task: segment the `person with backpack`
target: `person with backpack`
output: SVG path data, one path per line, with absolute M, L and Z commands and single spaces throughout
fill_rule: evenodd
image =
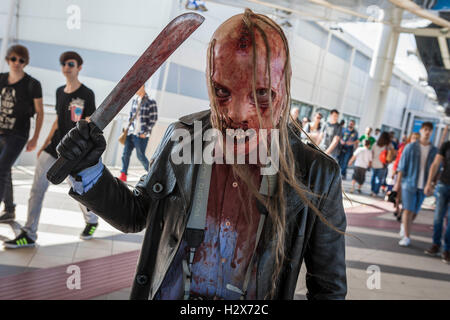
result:
M 27 220 L 19 235 L 15 239 L 4 242 L 4 247 L 12 249 L 35 246 L 37 238 L 37 231 L 41 213 L 44 197 L 49 185 L 47 178 L 47 172 L 54 163 L 58 157 L 56 147 L 67 132 L 74 127 L 79 120 L 88 118 L 95 110 L 95 97 L 93 91 L 81 83 L 77 77 L 82 67 L 83 60 L 78 53 L 72 51 L 68 51 L 63 53 L 60 57 L 61 70 L 66 79 L 66 84 L 60 87 L 56 91 L 56 117 L 49 134 L 43 145 L 37 154 L 37 161 L 28 203 Z M 86 225 L 80 236 L 81 239 L 86 240 L 91 239 L 98 225 L 98 217 L 84 206 L 80 205 Z
M 388 132 L 383 132 L 380 136 L 376 144 L 373 145 L 372 150 L 372 167 L 373 169 L 371 183 L 371 196 L 377 196 L 379 192 L 381 186 L 386 175 L 386 165 L 385 161 L 386 153 L 394 148 L 390 142 L 390 136 Z M 384 155 L 384 157 L 381 156 Z
M 401 187 L 402 203 L 403 207 L 402 222 L 401 239 L 398 244 L 401 246 L 409 246 L 411 241 L 410 238 L 411 227 L 414 216 L 418 214 L 425 197 L 424 190 L 427 181 L 429 170 L 437 152 L 437 148 L 431 144 L 430 139 L 433 129 L 433 124 L 430 122 L 424 122 L 421 127 L 420 132 L 420 140 L 406 145 L 402 154 L 398 168 L 398 173 L 395 190 Z
M 44 116 L 42 94 L 42 90 L 40 82 L 24 72 L 24 68 L 29 62 L 29 53 L 27 48 L 21 45 L 13 45 L 7 51 L 5 58 L 9 67 L 9 72 L 0 74 L 0 200 L 3 201 L 7 189 L 9 194 L 8 198 L 11 199 L 12 195 L 11 174 L 11 169 L 25 146 L 27 152 L 33 151 L 36 147 L 40 132 L 42 127 Z M 4 222 L 14 220 L 15 216 L 14 208 L 9 210 L 5 210 L 0 217 L 0 222 Z M 36 112 L 36 119 L 34 132 L 31 139 L 28 141 L 30 130 L 30 120 Z

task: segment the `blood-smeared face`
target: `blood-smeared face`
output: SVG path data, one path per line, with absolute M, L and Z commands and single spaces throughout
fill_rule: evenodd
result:
M 239 15 L 231 18 L 219 27 L 213 37 L 213 45 L 207 71 L 210 76 L 212 87 L 209 91 L 210 101 L 218 108 L 211 110 L 217 118 L 224 133 L 226 129 L 254 129 L 257 134 L 260 128 L 267 129 L 270 135 L 270 129 L 277 128 L 282 111 L 282 107 L 287 98 L 285 84 L 285 69 L 286 59 L 285 46 L 281 37 L 275 29 L 262 22 L 256 22 L 266 34 L 271 56 L 270 63 L 270 76 L 271 82 L 269 86 L 269 75 L 267 70 L 266 47 L 261 33 L 255 27 L 256 59 L 256 79 L 255 83 L 256 99 L 253 93 L 253 76 L 254 68 L 252 39 L 249 31 L 242 19 L 243 15 Z M 260 123 L 257 110 L 256 101 L 258 102 L 261 118 Z M 270 96 L 272 100 L 272 113 L 270 109 Z M 245 140 L 247 144 L 252 137 Z M 247 152 L 252 151 L 247 148 Z

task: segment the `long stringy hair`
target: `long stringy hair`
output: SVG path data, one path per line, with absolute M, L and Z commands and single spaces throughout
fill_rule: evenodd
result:
M 251 40 L 253 65 L 252 90 L 261 129 L 262 127 L 261 111 L 256 96 L 256 84 L 257 72 L 256 68 L 257 54 L 255 36 L 255 32 L 259 32 L 263 40 L 266 51 L 266 70 L 269 81 L 269 92 L 272 84 L 270 66 L 271 52 L 267 36 L 264 29 L 268 27 L 276 31 L 283 41 L 286 58 L 284 69 L 284 83 L 286 94 L 282 101 L 280 121 L 277 126 L 273 113 L 272 97 L 269 93 L 269 106 L 272 117 L 273 127 L 279 129 L 279 141 L 275 141 L 275 145 L 278 150 L 279 160 L 279 169 L 277 174 L 276 185 L 269 185 L 269 191 L 273 188 L 275 193 L 269 197 L 264 196 L 259 193 L 259 189 L 255 182 L 247 165 L 232 164 L 233 173 L 246 183 L 249 193 L 267 208 L 269 218 L 272 222 L 272 228 L 270 232 L 271 239 L 275 240 L 274 253 L 274 271 L 272 277 L 272 288 L 265 298 L 274 298 L 280 274 L 286 259 L 285 247 L 286 235 L 286 201 L 284 191 L 285 183 L 292 187 L 306 205 L 311 208 L 321 221 L 339 233 L 346 234 L 329 223 L 324 216 L 307 197 L 307 195 L 314 195 L 299 184 L 296 179 L 296 168 L 293 154 L 288 137 L 288 124 L 290 116 L 290 105 L 291 101 L 290 88 L 291 68 L 288 42 L 282 29 L 271 19 L 263 15 L 253 13 L 250 9 L 246 9 L 243 15 L 243 24 L 249 33 Z M 214 67 L 214 54 L 215 38 L 209 44 L 208 50 L 207 83 L 210 97 L 215 97 L 214 85 L 212 79 Z M 223 132 L 224 126 L 216 100 L 211 98 L 211 125 Z M 251 201 L 244 201 L 248 205 L 247 220 L 251 218 Z M 302 130 L 293 120 L 292 122 L 295 126 Z M 262 142 L 267 144 L 267 140 Z

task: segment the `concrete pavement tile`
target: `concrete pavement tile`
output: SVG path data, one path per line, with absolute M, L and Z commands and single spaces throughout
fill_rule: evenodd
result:
M 24 267 L 28 266 L 31 260 L 35 254 L 37 250 L 36 248 L 23 248 L 19 249 L 8 249 L 2 252 L 0 252 L 0 258 L 1 264 L 6 265 L 22 266 Z
M 29 267 L 40 268 L 49 268 L 61 265 L 67 264 L 72 262 L 72 257 L 62 256 L 47 255 L 41 254 L 36 254 L 32 259 L 30 262 Z
M 67 243 L 69 244 L 56 245 L 44 246 L 40 245 L 37 252 L 37 255 L 51 256 L 58 257 L 67 257 L 72 258 L 75 252 L 77 247 L 76 243 Z
M 387 238 L 391 238 L 394 240 L 400 240 L 399 234 L 398 232 L 388 231 L 377 229 L 372 229 L 361 227 L 352 226 L 348 226 L 346 231 L 350 234 L 360 235 L 364 234 L 369 235 L 373 235 Z M 412 239 L 415 240 L 428 243 L 431 243 L 431 237 L 424 236 L 418 235 L 412 235 Z M 354 239 L 350 237 L 346 238 L 348 244 L 354 244 L 357 239 Z
M 351 260 L 360 261 L 364 259 L 371 259 L 369 258 L 377 252 L 377 250 L 376 249 L 362 248 L 353 247 L 349 246 L 346 246 L 346 260 Z
M 93 239 L 83 241 L 79 241 L 78 248 L 88 248 L 104 250 L 109 250 L 111 253 L 112 251 L 113 240 L 98 238 L 94 237 Z
M 404 294 L 394 294 L 387 292 L 375 289 L 371 290 L 367 289 L 358 289 L 349 289 L 346 299 L 351 300 L 416 300 L 425 299 L 422 297 Z
M 87 248 L 82 248 L 78 247 L 72 260 L 73 263 L 77 262 L 92 259 L 99 258 L 112 255 L 111 254 L 111 252 L 108 248 L 108 250 L 97 249 Z
M 126 252 L 132 251 L 139 250 L 141 249 L 142 245 L 141 243 L 127 242 L 113 240 L 112 249 L 112 254 L 116 254 Z

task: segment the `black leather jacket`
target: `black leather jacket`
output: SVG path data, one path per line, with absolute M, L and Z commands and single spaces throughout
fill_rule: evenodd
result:
M 132 192 L 121 181 L 113 177 L 106 167 L 96 184 L 86 194 L 80 195 L 71 190 L 70 195 L 100 216 L 114 227 L 126 233 L 138 232 L 146 228 L 145 235 L 131 294 L 131 299 L 153 299 L 160 286 L 181 242 L 188 219 L 188 215 L 199 165 L 191 164 L 174 165 L 169 156 L 179 142 L 170 139 L 175 128 L 183 128 L 193 133 L 193 121 L 198 120 L 202 121 L 204 131 L 211 127 L 209 110 L 182 117 L 180 121 L 170 125 L 152 159 L 149 173 L 142 178 Z M 316 214 L 303 203 L 293 189 L 286 185 L 286 259 L 279 279 L 275 299 L 293 299 L 300 267 L 304 260 L 307 270 L 306 281 L 308 292 L 307 299 L 344 299 L 346 294 L 345 240 L 344 236 L 333 230 L 319 219 Z M 291 134 L 290 140 L 296 163 L 298 181 L 317 196 L 311 196 L 312 202 L 324 215 L 328 221 L 342 231 L 346 229 L 346 220 L 342 200 L 340 171 L 336 162 L 322 152 L 301 142 Z M 258 246 L 257 277 L 257 298 L 262 300 L 272 287 L 273 261 L 273 241 L 263 236 Z M 271 230 L 271 220 L 266 218 L 264 230 Z

